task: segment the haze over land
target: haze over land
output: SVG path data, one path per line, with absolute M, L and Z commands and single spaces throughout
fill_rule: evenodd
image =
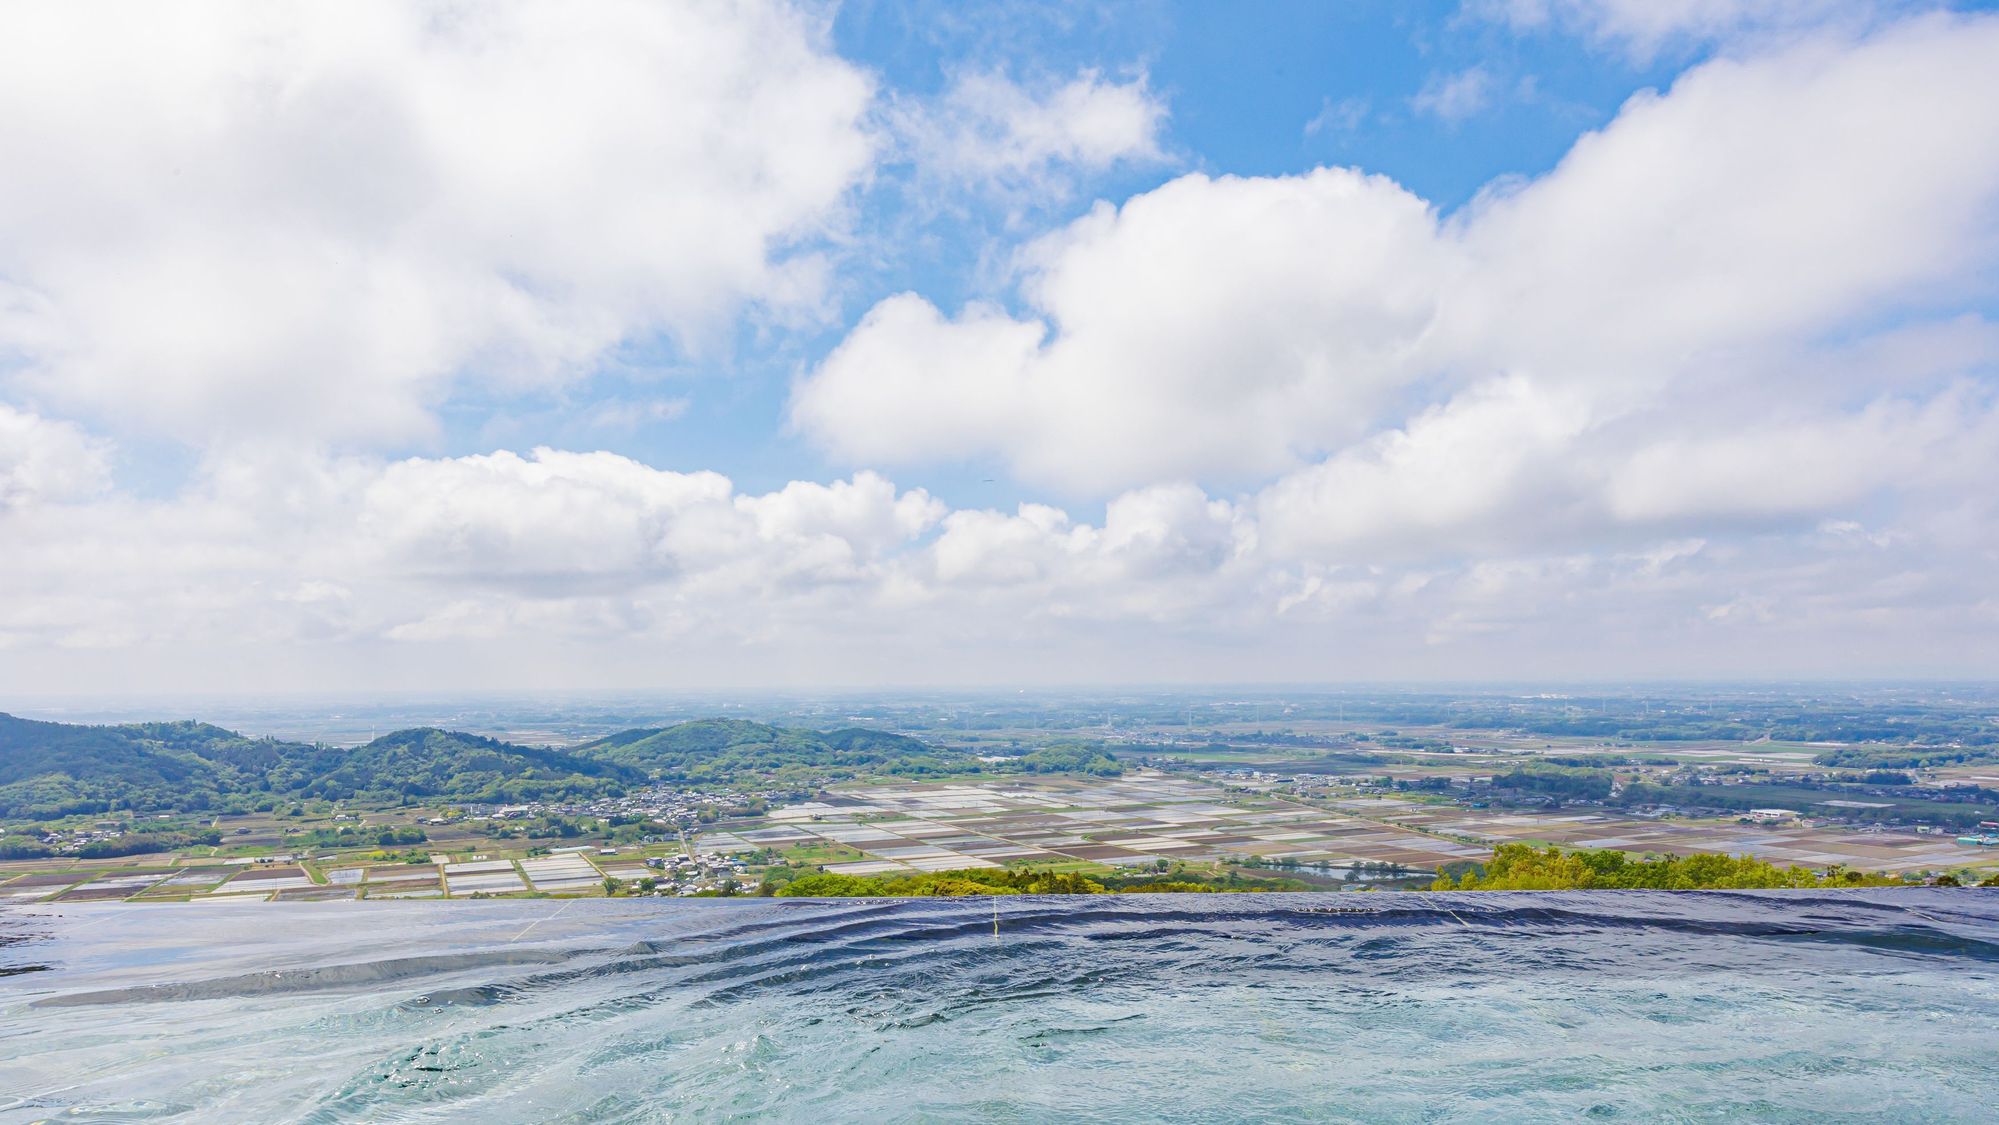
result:
M 77 693 L 1120 682 L 1294 682 L 1420 678 L 1987 677 L 1999 674 L 1999 375 L 1999 20 L 1985 3 L 1487 3 L 1306 5 L 1249 18 L 1224 6 L 688 5 L 474 5 L 438 19 L 419 6 L 161 8 L 136 4 L 105 20 L 59 4 L 12 10 L 0 50 L 0 705 Z

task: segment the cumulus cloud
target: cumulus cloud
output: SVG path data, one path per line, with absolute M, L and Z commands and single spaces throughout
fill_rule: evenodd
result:
M 1737 418 L 1716 417 L 1697 429 L 1661 424 L 1651 414 L 1605 419 L 1582 393 L 1508 376 L 1470 389 L 1397 428 L 1280 479 L 1256 495 L 1256 508 L 1266 542 L 1275 554 L 1321 559 L 1415 561 L 1517 551 L 1528 546 L 1614 546 L 1688 531 L 1805 530 L 1828 514 L 1863 509 L 1889 491 L 1947 497 L 1999 473 L 1999 410 L 1989 392 L 1958 384 L 1923 400 L 1879 398 L 1857 413 L 1778 415 L 1747 425 Z
M 1582 137 L 1552 173 L 1516 190 L 1495 192 L 1457 218 L 1450 230 L 1477 270 L 1454 295 L 1456 364 L 1498 351 L 1505 363 L 1565 377 L 1650 384 L 1699 377 L 1703 367 L 1728 382 L 1730 358 L 1750 348 L 1800 348 L 1864 315 L 1952 306 L 1965 297 L 1949 288 L 1992 264 L 1999 224 L 1999 120 L 1982 105 L 1999 94 L 1999 78 L 1986 63 L 1999 44 L 1999 19 L 1921 20 L 1856 46 L 1824 39 L 1754 60 L 1720 60 L 1689 71 L 1668 93 L 1636 95 L 1608 128 Z
M 1387 179 L 1327 168 L 1298 178 L 1184 177 L 1115 208 L 1106 205 L 1026 249 L 1026 294 L 1043 316 L 1019 320 L 994 307 L 974 305 L 952 318 L 911 293 L 877 306 L 796 390 L 792 422 L 850 461 L 903 463 L 961 455 L 1000 454 L 1032 481 L 1083 491 L 1196 475 L 1252 475 L 1281 469 L 1336 440 L 1359 435 L 1397 387 L 1414 376 L 1412 346 L 1433 318 L 1450 263 L 1431 208 Z
M 958 509 L 872 474 L 745 493 L 719 474 L 666 472 L 611 453 L 539 451 L 393 461 L 310 458 L 209 466 L 182 495 L 150 501 L 115 493 L 0 510 L 0 667 L 16 691 L 75 683 L 76 669 L 134 666 L 147 684 L 165 688 L 304 687 L 329 663 L 345 686 L 672 686 L 810 681 L 951 682 L 990 677 L 1313 679 L 1331 675 L 1590 674 L 1669 671 L 1698 651 L 1710 672 L 1912 670 L 1938 658 L 1914 641 L 1952 644 L 1950 663 L 1999 660 L 1988 588 L 1976 576 L 1997 550 L 1991 504 L 1890 529 L 1832 520 L 1781 538 L 1646 535 L 1621 548 L 1536 543 L 1409 565 L 1381 549 L 1342 559 L 1341 543 L 1300 551 L 1279 515 L 1182 485 L 1151 485 L 1115 496 L 1096 519 L 1033 502 L 1009 511 Z M 1516 388 L 1488 393 L 1493 410 L 1524 409 Z
M 15 643 L 93 646 L 136 641 L 197 641 L 244 631 L 259 640 L 307 640 L 321 628 L 345 637 L 446 635 L 455 620 L 476 634 L 495 620 L 594 604 L 594 614 L 567 622 L 566 630 L 643 633 L 662 615 L 724 620 L 767 599 L 818 597 L 825 589 L 882 578 L 886 564 L 944 517 L 942 505 L 921 489 L 901 490 L 871 472 L 829 483 L 797 482 L 765 494 L 743 495 L 721 474 L 664 472 L 612 453 L 537 449 L 526 457 L 512 452 L 385 462 L 285 455 L 249 461 L 236 452 L 206 467 L 185 493 L 151 502 L 116 493 L 64 505 L 17 506 L 0 526 L 11 547 L 0 564 L 10 596 L 0 607 L 0 635 Z
M 1254 529 L 1236 508 L 1187 485 L 1161 485 L 1126 493 L 1109 502 L 1101 527 L 1077 522 L 1058 507 L 1027 503 L 1011 515 L 988 509 L 950 513 L 927 553 L 927 577 L 943 587 L 960 591 L 1005 590 L 1014 595 L 1031 594 L 1039 612 L 1065 617 L 1164 617 L 1185 607 L 1189 596 L 1215 582 L 1254 551 Z
M 576 376 L 621 342 L 662 335 L 691 350 L 715 346 L 744 306 L 811 311 L 822 299 L 825 269 L 812 241 L 842 224 L 846 197 L 871 166 L 870 78 L 830 54 L 815 20 L 779 3 L 469 4 L 418 4 L 118 6 L 93 13 L 58 5 L 14 10 L 0 45 L 0 356 L 12 356 L 18 386 L 69 409 L 199 439 L 276 431 L 326 439 L 405 439 L 429 426 L 427 410 L 460 378 L 527 387 Z
M 1347 558 L 1429 554 L 1445 546 L 1460 552 L 1508 545 L 1571 521 L 1578 487 L 1573 475 L 1588 470 L 1567 456 L 1571 442 L 1590 424 L 1589 406 L 1577 397 L 1556 395 L 1524 379 L 1507 378 L 1477 387 L 1417 416 L 1403 428 L 1382 433 L 1319 464 L 1287 475 L 1259 494 L 1259 511 L 1274 548 L 1290 553 Z
M 1818 37 L 1770 54 L 1708 62 L 1660 93 L 1643 93 L 1539 179 L 1498 185 L 1448 219 L 1390 180 L 1334 169 L 1267 179 L 1188 175 L 1112 208 L 1107 204 L 1021 253 L 1023 315 L 977 304 L 952 317 L 912 294 L 884 301 L 794 391 L 792 421 L 839 457 L 864 464 L 1000 457 L 1027 479 L 1086 496 L 1173 478 L 1260 489 L 1255 503 L 1270 543 L 1305 552 L 1508 550 L 1555 532 L 1567 540 L 1720 523 L 1798 526 L 1889 490 L 1930 487 L 1935 463 L 1992 464 L 1991 343 L 1975 308 L 1977 280 L 1999 260 L 1999 72 L 1999 19 L 1937 15 L 1857 40 Z

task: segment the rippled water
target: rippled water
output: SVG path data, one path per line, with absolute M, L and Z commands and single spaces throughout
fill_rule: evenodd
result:
M 746 1117 L 806 1120 L 1531 1120 L 1588 1115 L 1636 1119 L 1991 1120 L 1999 1100 L 1999 892 L 1945 889 L 1844 893 L 1155 896 L 822 902 L 771 900 L 45 906 L 0 913 L 0 1119 L 636 1121 Z

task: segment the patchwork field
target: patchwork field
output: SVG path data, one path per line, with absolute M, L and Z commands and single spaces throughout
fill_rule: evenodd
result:
M 1818 869 L 1834 865 L 1893 874 L 1925 870 L 1946 870 L 1999 864 L 1995 849 L 1957 843 L 1949 836 L 1830 827 L 1806 827 L 1785 824 L 1745 825 L 1734 821 L 1649 819 L 1594 812 L 1501 813 L 1407 802 L 1389 798 L 1354 798 L 1337 804 L 1398 824 L 1492 844 L 1519 841 L 1538 841 L 1567 847 L 1681 854 L 1709 853 L 1750 854 L 1773 863 Z
M 863 853 L 863 859 L 826 864 L 828 871 L 850 874 L 878 874 L 1082 861 L 1124 866 L 1151 865 L 1162 859 L 1193 861 L 1252 856 L 1317 864 L 1394 863 L 1418 869 L 1485 854 L 1483 849 L 1307 805 L 1281 801 L 1233 799 L 1217 786 L 1156 775 L 1113 780 L 1044 780 L 1005 783 L 872 785 L 842 790 L 836 798 L 778 809 L 757 826 L 701 835 L 695 847 L 715 852 L 833 845 Z
M 1331 868 L 1395 865 L 1421 873 L 1454 861 L 1483 859 L 1495 843 L 1520 842 L 1635 852 L 1752 854 L 1767 861 L 1819 869 L 1834 865 L 1889 874 L 1999 867 L 1999 849 L 1959 843 L 1951 835 L 1709 819 L 1649 819 L 1589 807 L 1517 812 L 1387 796 L 1336 797 L 1316 803 L 1177 775 L 1140 771 L 1114 779 L 1046 776 L 975 782 L 862 783 L 696 835 L 694 852 L 735 856 L 768 851 L 793 864 L 818 865 L 839 874 L 878 875 L 1029 865 L 1071 870 L 1224 861 Z M 58 871 L 26 862 L 0 868 L 0 903 L 150 901 L 246 902 L 429 898 L 519 894 L 596 895 L 607 877 L 629 884 L 654 876 L 637 849 L 598 859 L 594 845 L 543 853 L 464 851 L 407 864 L 357 857 L 85 861 Z M 681 854 L 677 842 L 652 848 L 671 865 Z M 758 863 L 716 869 L 739 872 L 754 885 Z

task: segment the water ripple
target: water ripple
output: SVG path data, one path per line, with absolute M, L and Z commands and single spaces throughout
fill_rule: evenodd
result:
M 783 1119 L 1180 1120 L 1538 1120 L 1552 1117 L 1982 1120 L 1999 1095 L 1999 894 L 1965 890 L 1662 895 L 1658 894 L 1014 897 L 1000 900 L 670 902 L 272 905 L 221 912 L 175 906 L 33 910 L 0 915 L 0 968 L 43 970 L 0 978 L 0 1123 L 31 1119 L 645 1121 L 741 1116 Z

